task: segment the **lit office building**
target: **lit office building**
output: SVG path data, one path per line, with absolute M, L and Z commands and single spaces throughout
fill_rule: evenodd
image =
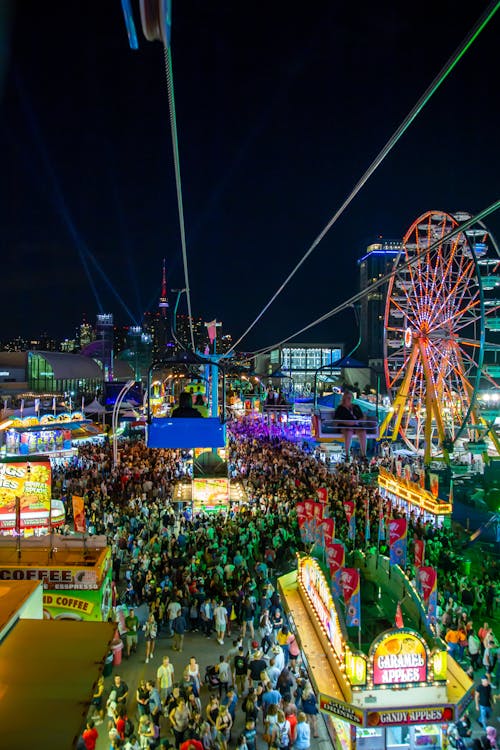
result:
M 387 284 L 384 284 L 363 297 L 360 304 L 360 324 L 361 344 L 355 356 L 366 363 L 376 371 L 381 371 L 383 366 L 383 345 L 385 304 L 387 293 Z M 394 263 L 402 247 L 402 242 L 394 240 L 381 240 L 371 244 L 367 247 L 365 255 L 358 260 L 360 276 L 359 284 L 362 291 L 391 271 Z

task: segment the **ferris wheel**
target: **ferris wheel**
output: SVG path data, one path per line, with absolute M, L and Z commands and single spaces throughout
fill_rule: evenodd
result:
M 411 450 L 423 453 L 426 464 L 436 454 L 447 459 L 456 441 L 462 438 L 478 443 L 488 432 L 499 453 L 500 443 L 492 428 L 480 411 L 477 398 L 480 388 L 497 388 L 500 383 L 500 345 L 493 340 L 495 332 L 500 333 L 500 258 L 496 244 L 484 226 L 474 226 L 447 239 L 449 233 L 471 216 L 465 213 L 452 215 L 439 211 L 429 211 L 418 218 L 407 231 L 388 287 L 384 325 L 384 363 L 386 384 L 392 406 L 380 429 L 381 436 L 401 437 Z

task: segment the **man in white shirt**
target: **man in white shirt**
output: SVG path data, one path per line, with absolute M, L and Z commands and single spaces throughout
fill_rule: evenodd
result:
M 157 669 L 157 681 L 162 702 L 163 704 L 170 693 L 172 689 L 174 680 L 174 668 L 169 659 L 169 656 L 164 656 L 161 666 Z
M 219 602 L 216 607 L 214 611 L 214 620 L 215 624 L 216 636 L 217 640 L 220 645 L 223 645 L 224 641 L 224 635 L 226 630 L 228 615 L 227 610 L 224 606 L 222 602 Z

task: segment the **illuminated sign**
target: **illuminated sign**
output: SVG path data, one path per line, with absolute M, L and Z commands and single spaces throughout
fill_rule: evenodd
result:
M 299 574 L 310 601 L 318 617 L 337 656 L 342 663 L 344 659 L 345 647 L 336 610 L 327 580 L 315 560 L 308 557 L 299 559 Z
M 319 707 L 322 712 L 327 713 L 357 726 L 363 726 L 363 712 L 352 705 L 346 704 L 324 695 L 320 695 L 319 703 Z
M 453 706 L 431 706 L 406 709 L 378 711 L 369 712 L 367 718 L 367 723 L 369 727 L 382 726 L 390 726 L 413 725 L 440 723 L 446 723 L 452 721 L 454 716 Z
M 366 659 L 360 654 L 354 654 L 347 650 L 345 660 L 346 670 L 346 674 L 352 686 L 353 685 L 364 685 L 366 682 Z
M 43 587 L 46 589 L 72 589 L 79 590 L 94 589 L 98 588 L 97 581 L 96 570 L 92 568 L 87 569 L 71 568 L 35 568 L 29 567 L 21 568 L 13 567 L 0 569 L 0 581 L 43 581 Z
M 193 494 L 194 510 L 197 511 L 213 512 L 226 509 L 229 503 L 229 480 L 220 478 L 210 478 L 206 479 L 193 479 Z
M 372 645 L 371 650 L 373 662 L 373 685 L 396 685 L 427 682 L 427 651 L 424 641 L 412 631 L 392 630 L 384 634 Z
M 46 525 L 51 505 L 51 468 L 50 461 L 9 461 L 0 463 L 0 529 L 4 521 L 7 527 L 15 526 L 16 498 L 19 498 L 20 514 L 20 527 L 25 528 Z M 27 518 L 31 518 L 31 523 L 27 523 Z
M 414 506 L 418 507 L 421 511 L 425 511 L 437 516 L 448 515 L 452 513 L 452 505 L 449 503 L 437 501 L 434 495 L 413 482 L 404 479 L 398 478 L 386 470 L 382 467 L 380 467 L 378 479 L 378 484 L 381 489 L 396 496 L 396 499 L 403 500 Z

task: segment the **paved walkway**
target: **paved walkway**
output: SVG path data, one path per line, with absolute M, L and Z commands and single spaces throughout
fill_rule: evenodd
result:
M 221 654 L 226 654 L 231 647 L 234 635 L 226 637 L 224 647 L 218 644 L 214 635 L 209 639 L 199 633 L 186 633 L 183 652 L 179 653 L 172 649 L 173 639 L 166 638 L 162 632 L 156 642 L 154 658 L 149 664 L 145 665 L 145 641 L 140 639 L 137 653 L 131 655 L 130 659 L 124 659 L 119 667 L 114 667 L 112 676 L 105 679 L 105 698 L 109 693 L 114 675 L 119 674 L 129 687 L 129 713 L 136 727 L 138 723 L 135 695 L 138 684 L 141 679 L 155 679 L 157 668 L 161 665 L 163 656 L 168 654 L 175 670 L 175 681 L 179 681 L 190 657 L 195 655 L 200 667 L 200 674 L 204 677 L 206 667 L 217 663 Z M 320 737 L 311 741 L 311 750 L 331 750 L 332 745 L 323 720 L 320 714 L 319 729 Z M 244 717 L 239 700 L 236 712 L 236 719 L 232 735 L 231 747 L 235 747 L 238 738 L 244 727 Z M 107 729 L 107 718 L 104 723 L 96 727 L 99 733 L 99 737 L 96 750 L 108 750 L 110 746 Z M 263 725 L 259 716 L 257 750 L 264 750 L 268 746 L 262 741 Z M 207 686 L 202 686 L 201 698 L 203 712 L 208 702 L 209 692 Z M 167 722 L 162 720 L 160 736 L 172 739 L 171 734 L 167 729 Z M 136 613 L 141 620 L 144 616 L 143 608 L 136 608 Z

